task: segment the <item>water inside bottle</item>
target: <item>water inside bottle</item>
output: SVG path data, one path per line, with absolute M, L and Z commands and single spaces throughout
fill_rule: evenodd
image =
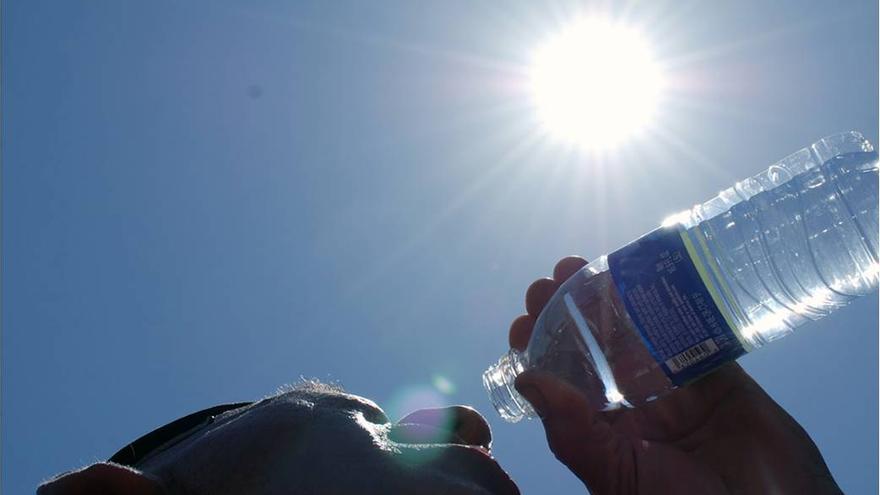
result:
M 753 348 L 788 334 L 791 330 L 807 321 L 819 318 L 876 288 L 878 272 L 877 152 L 857 152 L 843 154 L 788 178 L 784 169 L 779 172 L 778 184 L 749 192 L 750 185 L 741 183 L 731 189 L 743 199 L 723 213 L 703 221 L 688 230 L 688 236 L 705 248 L 701 254 L 710 264 L 718 264 L 712 279 L 726 296 L 725 303 L 736 318 L 742 335 Z
M 545 336 L 530 343 L 528 350 L 530 365 L 552 372 L 585 393 L 591 404 L 605 410 L 634 406 L 650 401 L 675 387 L 648 351 L 641 337 L 627 313 L 608 270 L 595 270 L 596 266 L 580 271 L 566 282 L 542 314 L 540 325 L 545 326 Z
M 877 152 L 845 153 L 794 175 L 783 167 L 773 172 L 771 187 L 740 183 L 733 189 L 730 209 L 710 218 L 699 218 L 685 231 L 701 249 L 702 261 L 713 266 L 710 283 L 716 284 L 727 310 L 734 315 L 735 324 L 748 349 L 758 347 L 787 333 L 803 322 L 816 319 L 877 287 L 878 265 Z M 565 282 L 541 314 L 536 332 L 525 354 L 530 366 L 550 371 L 581 390 L 592 404 L 605 410 L 648 403 L 676 387 L 648 350 L 624 305 L 603 256 Z

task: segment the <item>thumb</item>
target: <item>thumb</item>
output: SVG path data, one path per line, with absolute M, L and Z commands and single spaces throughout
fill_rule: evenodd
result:
M 622 440 L 581 393 L 567 382 L 549 373 L 535 370 L 526 370 L 516 378 L 515 386 L 519 393 L 529 401 L 542 420 L 550 449 L 558 459 L 564 464 L 592 490 L 607 486 L 609 473 L 617 471 L 614 467 L 620 454 L 626 451 L 621 446 Z

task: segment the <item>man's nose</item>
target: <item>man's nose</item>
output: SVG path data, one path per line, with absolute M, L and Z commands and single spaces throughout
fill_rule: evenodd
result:
M 447 443 L 461 443 L 467 445 L 481 446 L 488 450 L 491 445 L 491 431 L 485 419 L 473 408 L 459 405 L 440 408 L 418 410 L 403 417 L 397 424 L 402 425 L 420 425 L 449 431 L 453 435 Z

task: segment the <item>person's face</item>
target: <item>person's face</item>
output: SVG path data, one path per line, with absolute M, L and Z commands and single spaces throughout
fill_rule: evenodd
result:
M 392 424 L 377 405 L 367 399 L 339 392 L 312 392 L 292 391 L 219 416 L 210 427 L 195 434 L 170 450 L 145 460 L 139 468 L 166 481 L 171 493 L 180 490 L 188 493 L 235 494 L 247 493 L 255 495 L 312 493 L 331 494 L 415 493 L 424 494 L 517 494 L 517 487 L 488 453 L 491 435 L 485 420 L 473 409 L 460 406 L 415 412 Z

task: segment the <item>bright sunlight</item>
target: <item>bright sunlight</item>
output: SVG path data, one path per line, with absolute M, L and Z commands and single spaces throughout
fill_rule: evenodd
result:
M 550 39 L 536 51 L 531 70 L 531 81 L 538 113 L 549 133 L 556 137 L 589 149 L 607 149 L 619 144 L 650 124 L 656 112 L 663 87 L 661 72 L 645 39 L 635 30 L 606 19 L 590 18 L 577 22 Z

